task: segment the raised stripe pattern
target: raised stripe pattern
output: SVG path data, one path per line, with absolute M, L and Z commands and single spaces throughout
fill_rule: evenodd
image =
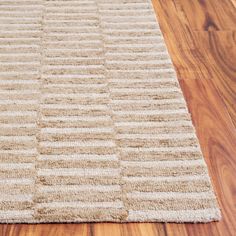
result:
M 42 1 L 26 0 L 3 0 L 0 6 L 1 19 L 0 28 L 0 147 L 0 189 L 3 193 L 0 197 L 0 222 L 25 222 L 29 223 L 52 222 L 143 222 L 147 221 L 172 222 L 207 222 L 220 219 L 220 213 L 207 170 L 190 117 L 159 27 L 155 17 L 151 1 L 147 0 L 68 0 Z
M 35 181 L 36 171 L 35 166 L 38 155 L 37 148 L 37 136 L 38 128 L 37 124 L 39 105 L 39 97 L 41 46 L 41 22 L 43 11 L 43 1 L 28 0 L 24 1 L 3 0 L 0 4 L 0 180 L 0 190 L 1 194 L 0 199 L 0 222 L 32 222 L 34 215 L 34 207 Z
M 206 221 L 218 218 L 215 196 L 212 192 L 207 175 L 207 169 L 201 154 L 199 146 L 183 96 L 176 78 L 175 73 L 160 30 L 156 22 L 155 16 L 150 1 L 110 1 L 102 0 L 98 2 L 101 18 L 101 25 L 103 32 L 106 63 L 106 73 L 110 87 L 111 107 L 116 133 L 115 139 L 120 156 L 120 163 L 124 206 L 128 211 L 128 221 L 201 221 L 204 217 Z M 205 176 L 205 178 L 192 180 L 191 177 Z M 201 220 L 198 212 L 202 213 Z
M 41 92 L 40 115 L 41 113 L 39 140 L 39 157 L 37 161 L 37 193 L 35 197 L 36 208 L 35 213 L 35 219 L 42 221 L 87 221 L 94 220 L 98 221 L 114 219 L 118 221 L 127 215 L 123 205 L 120 183 L 120 167 L 114 139 L 114 130 L 109 103 L 109 89 L 107 79 L 105 75 L 105 61 L 99 14 L 96 1 L 47 1 L 45 5 L 42 44 L 43 49 L 41 83 Z

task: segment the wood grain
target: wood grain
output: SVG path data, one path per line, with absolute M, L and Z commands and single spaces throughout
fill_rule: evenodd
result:
M 236 184 L 234 180 L 236 167 L 235 159 L 236 153 L 236 133 L 232 122 L 230 122 L 230 117 L 227 112 L 227 110 L 214 85 L 212 80 L 180 80 L 181 86 L 187 100 L 189 109 L 191 113 L 204 156 L 217 194 L 220 206 L 222 210 L 223 217 L 220 222 L 207 224 L 193 225 L 186 224 L 185 226 L 189 235 L 223 235 L 219 232 L 225 232 L 225 235 L 233 235 L 236 229 L 234 221 L 236 213 L 234 205 L 235 205 L 235 194 Z M 203 232 L 210 232 L 207 234 L 203 234 Z
M 0 225 L 0 235 L 7 236 L 35 236 L 48 235 L 59 236 L 64 235 L 111 236 L 159 236 L 166 235 L 170 236 L 187 235 L 195 236 L 210 235 L 222 235 L 226 236 L 235 235 L 236 229 L 236 217 L 235 202 L 236 184 L 235 180 L 236 176 L 236 76 L 235 66 L 236 56 L 236 33 L 235 28 L 236 16 L 235 11 L 236 3 L 232 0 L 153 0 L 153 4 L 172 59 L 193 120 L 205 159 L 221 206 L 223 216 L 222 221 L 205 224 L 162 224 L 146 223 L 114 224 L 110 223 L 96 224 L 48 224 L 34 225 L 18 224 Z
M 232 30 L 235 28 L 235 24 L 236 16 L 234 10 L 234 5 L 233 1 L 227 0 L 216 0 L 212 1 L 200 0 L 178 0 L 175 2 L 181 2 L 181 4 L 188 20 L 191 30 L 204 30 L 208 31 L 213 30 Z

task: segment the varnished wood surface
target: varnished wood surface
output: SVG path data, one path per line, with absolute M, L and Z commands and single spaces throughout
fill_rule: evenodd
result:
M 152 0 L 172 59 L 175 66 L 179 81 L 190 110 L 205 159 L 207 163 L 214 187 L 216 191 L 222 212 L 222 221 L 205 224 L 177 224 L 145 223 L 115 224 L 111 223 L 95 224 L 41 224 L 37 225 L 15 224 L 0 224 L 0 236 L 65 236 L 69 235 L 82 236 L 163 236 L 184 236 L 188 235 L 195 236 L 216 236 L 220 235 L 227 236 L 236 235 L 236 211 L 235 207 L 236 197 L 236 80 L 236 2 L 232 0 Z

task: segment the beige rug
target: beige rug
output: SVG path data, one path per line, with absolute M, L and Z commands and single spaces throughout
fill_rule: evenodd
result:
M 191 120 L 160 30 L 156 21 L 151 2 L 147 0 L 48 0 L 1 0 L 0 7 L 0 160 L 0 222 L 97 222 L 102 221 L 125 222 L 137 221 L 148 222 L 208 222 L 220 219 L 220 213 L 209 178 L 207 168 L 201 153 Z

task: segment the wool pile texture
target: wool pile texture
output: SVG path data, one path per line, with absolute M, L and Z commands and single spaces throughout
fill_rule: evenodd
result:
M 220 213 L 207 170 L 189 114 L 159 27 L 155 15 L 151 1 L 147 0 L 1 0 L 0 7 L 0 222 L 14 223 L 69 222 L 204 222 L 219 220 Z

